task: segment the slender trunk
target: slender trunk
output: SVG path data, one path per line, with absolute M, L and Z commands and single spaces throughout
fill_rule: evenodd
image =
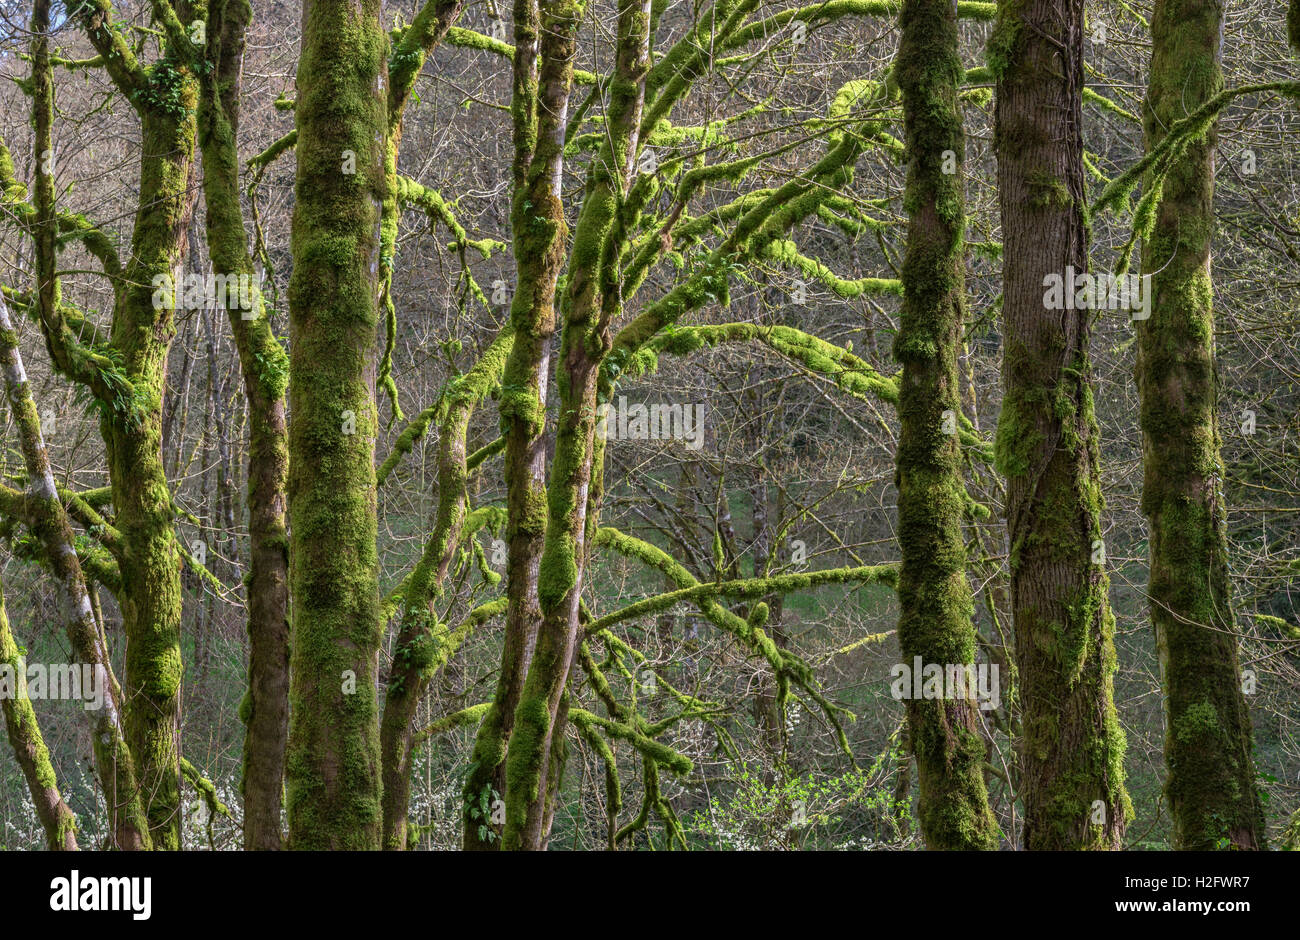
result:
M 109 833 L 115 847 L 125 850 L 148 849 L 152 844 L 120 715 L 122 699 L 102 635 L 96 621 L 92 602 L 76 551 L 74 535 L 64 509 L 59 500 L 37 412 L 23 366 L 15 328 L 3 301 L 0 297 L 0 347 L 7 395 L 18 431 L 29 482 L 25 508 L 28 526 L 41 542 L 48 565 L 60 584 L 65 628 L 73 651 L 81 662 L 92 667 L 104 689 L 104 707 L 96 712 L 85 711 L 90 728 L 95 767 L 108 811 Z
M 393 663 L 390 671 L 380 730 L 383 783 L 383 848 L 398 851 L 406 848 L 412 752 L 412 722 L 429 680 L 449 654 L 446 625 L 438 621 L 436 607 L 460 545 L 467 504 L 466 434 L 471 414 L 490 386 L 498 381 L 512 339 L 508 329 L 501 332 L 472 371 L 450 385 L 439 404 L 438 497 L 430 537 L 405 592 Z M 383 207 L 380 251 L 385 258 L 395 256 L 400 211 L 397 166 L 405 111 L 421 68 L 434 47 L 440 43 L 463 8 L 462 0 L 428 0 L 400 36 L 391 58 L 387 107 L 388 139 L 384 165 L 389 188 Z M 396 386 L 391 377 L 391 354 L 395 337 L 396 315 L 391 296 L 392 265 L 387 266 L 381 288 L 381 305 L 390 329 L 379 378 L 391 398 L 395 416 L 400 416 Z M 528 54 L 516 57 L 527 64 Z
M 609 137 L 592 168 L 570 258 L 563 334 L 556 381 L 559 400 L 555 452 L 547 492 L 546 536 L 538 577 L 538 597 L 542 614 L 535 648 L 517 709 L 507 756 L 505 849 L 544 849 L 564 764 L 568 679 L 578 647 L 579 608 L 587 550 L 589 499 L 594 465 L 598 374 L 601 361 L 610 347 L 609 326 L 619 310 L 617 259 L 623 242 L 621 196 L 633 172 L 644 99 L 645 78 L 649 68 L 649 4 L 643 0 L 622 0 L 618 22 L 618 50 L 608 115 Z M 542 112 L 560 115 L 541 146 L 560 151 L 565 129 L 563 117 L 571 87 L 576 33 L 583 8 L 543 4 Z
M 466 435 L 469 421 L 478 402 L 500 378 L 504 360 L 512 345 L 508 328 L 493 341 L 474 368 L 451 384 L 441 400 L 447 415 L 439 420 L 438 461 L 438 499 L 431 536 L 405 590 L 401 621 L 389 676 L 380 732 L 383 767 L 383 846 L 390 850 L 405 850 L 410 787 L 413 721 L 420 699 L 436 669 L 447 661 L 447 625 L 439 621 L 435 604 L 442 596 L 451 567 L 462 544 L 462 531 L 467 505 Z
M 31 702 L 26 696 L 6 694 L 0 697 L 8 737 L 18 764 L 27 784 L 37 816 L 45 832 L 47 847 L 51 850 L 77 851 L 77 822 L 75 816 L 63 800 L 58 787 L 56 775 Z M 25 662 L 12 635 L 4 603 L 3 589 L 0 585 L 0 669 L 7 666 L 12 669 L 15 683 L 21 688 L 25 675 Z
M 949 0 L 905 0 L 900 15 L 901 36 L 896 72 L 903 103 L 909 168 L 904 204 L 909 214 L 908 238 L 902 273 L 904 296 L 894 354 L 903 366 L 899 403 L 900 436 L 897 450 L 898 526 L 901 553 L 899 638 L 903 662 L 965 667 L 973 663 L 976 643 L 971 593 L 966 574 L 962 524 L 966 500 L 957 430 L 961 405 L 956 361 L 964 320 L 964 195 L 961 171 L 965 145 L 956 90 L 964 75 L 959 57 L 956 8 Z M 995 850 L 999 831 L 989 807 L 983 772 L 985 748 L 971 689 L 951 698 L 906 700 L 910 745 L 916 759 L 920 792 L 918 817 L 927 846 L 934 850 Z
M 290 846 L 295 849 L 377 849 L 381 833 L 377 671 L 382 629 L 378 592 L 377 505 L 373 459 L 378 420 L 375 396 L 376 330 L 380 282 L 380 223 L 385 190 L 387 38 L 380 22 L 380 0 L 308 0 L 304 7 L 302 49 L 297 72 L 297 173 L 292 228 L 293 272 L 290 285 L 290 408 L 288 498 L 291 534 L 290 575 L 292 610 L 290 721 L 286 761 Z
M 547 122 L 546 141 L 554 140 L 554 122 L 564 114 L 538 106 L 540 13 L 536 0 L 515 0 L 512 116 L 514 141 L 512 225 L 517 272 L 510 313 L 514 342 L 506 363 L 499 409 L 506 446 L 504 475 L 507 492 L 507 610 L 500 672 L 493 700 L 477 732 L 470 771 L 464 789 L 463 845 L 466 850 L 494 849 L 500 845 L 495 801 L 503 799 L 506 790 L 504 762 L 523 682 L 529 668 L 540 617 L 537 590 L 539 564 L 546 521 L 545 500 L 545 423 L 550 343 L 555 324 L 554 299 L 567 231 L 556 178 L 561 158 L 553 144 L 539 162 L 540 121 Z M 482 806 L 489 807 L 488 819 L 483 819 Z
M 240 200 L 238 149 L 239 103 L 245 34 L 252 8 L 243 3 L 216 3 L 209 9 L 207 60 L 212 67 L 203 77 L 199 106 L 199 137 L 203 161 L 207 238 L 214 274 L 227 276 L 227 313 L 239 358 L 249 412 L 248 501 L 250 554 L 247 587 L 249 651 L 248 692 L 241 713 L 245 726 L 242 790 L 245 811 L 244 842 L 246 849 L 274 850 L 282 847 L 281 814 L 289 704 L 288 543 L 286 523 L 286 493 L 289 455 L 285 403 L 287 358 L 274 334 L 268 312 L 255 277 Z M 231 297 L 230 276 L 250 278 L 252 291 L 239 297 L 252 303 L 246 310 Z
M 438 502 L 433 533 L 405 591 L 401 622 L 388 681 L 380 731 L 383 772 L 383 848 L 390 850 L 405 850 L 410 786 L 412 720 L 436 660 L 441 633 L 445 633 L 445 625 L 439 624 L 435 604 L 458 548 L 467 505 L 465 460 L 467 413 L 440 430 L 438 469 Z
M 1219 432 L 1210 263 L 1215 172 L 1216 124 L 1203 137 L 1190 143 L 1158 184 L 1163 188 L 1154 230 L 1143 249 L 1143 269 L 1152 275 L 1150 318 L 1137 323 L 1138 351 L 1137 376 L 1143 444 L 1144 483 L 1142 505 L 1150 525 L 1150 606 L 1164 692 L 1166 784 L 1175 849 L 1264 849 L 1265 827 L 1253 766 L 1251 718 L 1242 692 L 1228 565 Z M 1144 115 L 1147 149 L 1157 147 L 1169 126 L 1222 90 L 1221 45 L 1224 11 L 1222 0 L 1157 0 L 1152 21 L 1152 62 Z
M 1130 809 L 1123 783 L 1124 736 L 1114 710 L 1112 678 L 1116 663 L 1100 517 L 1099 450 L 1090 376 L 1088 311 L 1045 294 L 1045 284 L 1087 271 L 1088 255 L 1081 131 L 1083 0 L 1002 0 L 988 58 L 996 76 L 995 139 L 1002 224 L 1004 320 L 1003 393 L 996 448 L 999 468 L 1007 477 L 1006 515 L 1010 546 L 1010 588 L 1022 706 L 1021 783 L 1027 849 L 1119 849 Z M 1072 296 L 1073 283 L 1057 293 Z

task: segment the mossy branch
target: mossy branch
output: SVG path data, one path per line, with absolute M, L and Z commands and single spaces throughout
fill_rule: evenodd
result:
M 185 757 L 180 756 L 180 768 L 185 777 L 199 794 L 206 804 L 209 811 L 212 816 L 219 814 L 234 819 L 228 806 L 221 801 L 217 794 L 214 784 L 200 773 L 196 767 Z
M 123 34 L 114 28 L 112 0 L 70 0 L 68 14 L 79 18 L 105 69 L 120 91 L 137 110 L 142 106 L 141 95 L 149 86 L 149 80 L 145 69 L 138 61 Z
M 513 329 L 507 324 L 498 334 L 485 350 L 477 363 L 467 372 L 449 382 L 439 395 L 437 401 L 419 413 L 398 435 L 391 451 L 376 472 L 377 485 L 382 485 L 395 468 L 423 437 L 435 419 L 441 421 L 455 409 L 475 406 L 499 385 L 506 358 L 513 343 Z M 473 469 L 491 454 L 475 454 L 466 460 L 466 470 Z
M 1116 208 L 1121 200 L 1126 198 L 1149 170 L 1155 175 L 1163 175 L 1192 142 L 1202 138 L 1222 110 L 1235 99 L 1250 94 L 1273 91 L 1282 93 L 1290 97 L 1300 99 L 1300 81 L 1279 81 L 1242 86 L 1225 90 L 1214 96 L 1186 117 L 1172 124 L 1163 140 L 1127 170 L 1112 180 L 1093 204 L 1089 214 L 1095 216 L 1102 211 Z
M 839 719 L 840 714 L 852 716 L 847 710 L 832 704 L 817 690 L 812 668 L 794 653 L 780 649 L 757 624 L 740 617 L 716 601 L 718 584 L 703 585 L 687 570 L 658 547 L 608 526 L 598 529 L 594 541 L 596 546 L 611 548 L 623 555 L 637 559 L 663 573 L 685 593 L 682 598 L 694 601 L 706 618 L 766 660 L 776 676 L 778 708 L 784 709 L 791 679 L 800 686 L 818 705 L 836 732 L 842 750 L 852 760 L 852 753 Z M 893 566 L 874 566 L 847 571 L 860 573 L 861 577 L 845 578 L 842 572 L 837 580 L 861 580 L 894 585 L 898 576 Z M 760 596 L 774 589 L 766 585 L 755 595 L 745 595 L 742 590 L 736 596 Z M 653 603 L 677 592 L 650 599 Z M 697 595 L 691 592 L 699 588 L 709 588 Z M 751 582 L 766 582 L 770 579 L 747 579 Z M 798 589 L 791 583 L 790 590 Z
M 599 729 L 612 738 L 625 741 L 648 758 L 680 775 L 687 775 L 693 768 L 693 762 L 686 756 L 642 733 L 626 723 L 604 718 L 580 708 L 570 707 L 569 717 L 575 724 Z
M 752 598 L 791 593 L 828 584 L 865 583 L 881 583 L 895 588 L 897 584 L 897 565 L 847 567 L 800 573 L 716 582 L 703 582 L 641 600 L 597 619 L 588 628 L 589 632 L 608 628 L 618 623 L 660 612 L 687 601 L 696 602 L 715 597 Z M 759 632 L 755 627 L 752 632 L 755 636 Z
M 430 737 L 456 728 L 476 726 L 480 723 L 491 706 L 490 701 L 465 708 L 436 720 L 423 728 L 413 736 L 413 746 L 422 743 Z
M 474 30 L 453 26 L 446 31 L 445 41 L 450 45 L 468 49 L 475 49 L 492 52 L 510 60 L 514 59 L 515 47 L 510 44 L 485 35 Z M 573 80 L 576 85 L 597 85 L 602 80 L 596 74 L 576 68 L 573 72 Z
M 264 150 L 248 160 L 246 165 L 251 169 L 257 171 L 259 178 L 261 173 L 282 154 L 296 145 L 298 134 L 297 129 L 295 128 L 276 140 Z
M 443 39 L 451 25 L 460 14 L 465 0 L 427 0 L 418 12 L 410 25 L 396 32 L 389 57 L 389 90 L 388 103 L 390 132 L 401 123 L 406 105 L 427 57 Z

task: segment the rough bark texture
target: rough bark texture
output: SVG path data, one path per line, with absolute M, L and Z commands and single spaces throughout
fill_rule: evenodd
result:
M 1165 176 L 1153 233 L 1143 246 L 1143 269 L 1153 277 L 1151 318 L 1138 323 L 1138 382 L 1144 466 L 1143 511 L 1150 521 L 1150 609 L 1160 662 L 1165 714 L 1166 793 L 1173 822 L 1173 845 L 1183 850 L 1264 849 L 1265 826 L 1253 766 L 1251 718 L 1242 692 L 1228 563 L 1218 420 L 1210 250 L 1213 231 L 1216 129 L 1213 124 L 1203 137 L 1190 143 Z M 1143 119 L 1148 152 L 1159 144 L 1170 126 L 1222 90 L 1221 48 L 1224 8 L 1221 0 L 1157 0 L 1152 21 L 1153 52 Z
M 379 604 L 374 446 L 377 429 L 375 394 L 376 325 L 379 304 L 381 207 L 386 194 L 387 39 L 380 22 L 380 0 L 310 0 L 304 5 L 302 50 L 298 66 L 296 199 L 292 223 L 293 273 L 290 284 L 289 507 L 291 531 L 290 582 L 293 599 L 291 653 L 291 715 L 286 766 L 290 846 L 295 849 L 378 849 L 381 829 L 377 669 L 382 627 Z
M 961 170 L 964 142 L 956 89 L 964 75 L 958 55 L 957 15 L 949 0 L 905 0 L 900 15 L 901 36 L 896 72 L 904 108 L 908 169 L 904 206 L 910 220 L 902 275 L 904 296 L 894 354 L 903 366 L 899 400 L 900 433 L 897 454 L 898 526 L 901 555 L 899 640 L 904 664 L 919 656 L 925 664 L 972 664 L 975 650 L 974 610 L 966 574 L 962 525 L 967 503 L 957 428 L 961 411 L 956 359 L 964 320 L 964 197 Z M 918 766 L 920 826 L 929 849 L 995 849 L 999 830 L 990 811 L 983 773 L 985 751 L 974 697 L 928 699 L 913 697 L 906 702 L 911 745 Z
M 180 849 L 179 707 L 183 667 L 180 648 L 181 604 L 180 563 L 174 536 L 174 513 L 161 456 L 161 419 L 168 349 L 175 332 L 173 306 L 152 303 L 153 277 L 173 271 L 181 260 L 193 207 L 194 85 L 188 78 L 182 84 L 190 106 L 183 116 L 146 111 L 143 116 L 144 144 L 140 206 L 132 239 L 133 253 L 125 273 L 127 285 L 114 315 L 113 337 L 136 395 L 130 413 L 116 412 L 103 421 L 112 482 L 116 525 L 122 535 L 120 600 L 127 638 L 125 678 L 127 740 L 135 761 L 155 849 Z
M 1124 737 L 1113 706 L 1113 624 L 1101 538 L 1097 432 L 1090 379 L 1088 311 L 1047 309 L 1044 278 L 1088 270 L 1081 127 L 1083 0 L 1002 0 L 989 48 L 989 64 L 997 78 L 995 134 L 1003 241 L 1004 325 L 1003 396 L 996 445 L 999 468 L 1007 477 L 1006 515 L 1010 546 L 1010 588 L 1022 708 L 1020 791 L 1025 811 L 1024 840 L 1028 849 L 1119 848 L 1130 809 L 1123 783 Z

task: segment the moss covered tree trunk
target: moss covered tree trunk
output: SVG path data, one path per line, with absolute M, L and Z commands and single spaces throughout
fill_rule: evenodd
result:
M 47 564 L 60 575 L 75 575 L 77 581 L 64 580 L 65 593 L 62 599 L 69 630 L 76 633 L 83 615 L 74 590 L 79 584 L 86 618 L 90 616 L 90 607 L 71 537 L 59 503 L 40 430 L 39 419 L 30 394 L 18 344 L 18 338 L 4 301 L 0 296 L 0 365 L 11 410 L 18 426 L 30 484 L 25 515 L 30 528 L 41 537 Z M 8 738 L 51 850 L 77 850 L 77 820 L 60 795 L 55 772 L 32 705 L 25 695 L 0 695 Z M 0 666 L 11 666 L 14 678 L 20 689 L 25 678 L 25 662 L 12 635 L 0 585 Z M 97 727 L 94 732 L 105 731 L 109 741 L 121 742 L 120 728 L 114 734 Z M 116 821 L 120 815 L 110 801 L 110 822 Z M 52 541 L 60 517 L 66 528 L 57 530 L 58 541 Z M 131 796 L 134 800 L 134 780 L 130 780 Z M 103 746 L 102 753 L 111 753 L 111 747 Z M 145 829 L 142 824 L 135 831 L 136 836 Z M 105 678 L 106 672 L 99 672 L 97 678 Z
M 162 57 L 150 67 L 143 66 L 113 22 L 110 0 L 86 0 L 75 10 L 110 77 L 136 110 L 141 122 L 139 200 L 131 237 L 131 253 L 116 290 L 110 338 L 114 362 L 113 379 L 101 368 L 78 366 L 81 355 L 70 355 L 70 333 L 58 321 L 58 305 L 42 302 L 43 327 L 57 367 L 87 383 L 100 402 L 116 526 L 119 535 L 120 604 L 127 641 L 122 719 L 155 849 L 180 848 L 179 708 L 182 673 L 180 646 L 181 593 L 179 559 L 174 536 L 174 513 L 161 454 L 161 433 L 168 350 L 174 334 L 175 295 L 158 285 L 168 283 L 184 257 L 196 186 L 194 166 L 196 83 L 193 77 L 193 47 L 180 23 L 193 19 L 188 2 L 157 10 L 164 36 Z
M 288 719 L 289 654 L 288 633 L 288 550 L 286 524 L 288 445 L 285 403 L 287 358 L 274 333 L 259 289 L 253 291 L 252 310 L 243 310 L 228 294 L 227 313 L 239 358 L 249 413 L 248 487 L 250 562 L 247 584 L 247 629 L 250 643 L 247 696 L 242 715 L 245 725 L 242 793 L 244 804 L 244 844 L 247 849 L 272 850 L 282 847 L 281 812 Z M 210 66 L 202 76 L 198 115 L 208 245 L 214 274 L 256 279 L 240 200 L 238 146 L 239 107 L 245 34 L 252 12 L 247 0 L 213 0 L 208 11 L 205 57 Z
M 180 645 L 181 605 L 180 562 L 174 535 L 174 513 L 161 455 L 162 402 L 165 391 L 167 353 L 175 331 L 172 305 L 153 303 L 153 278 L 174 271 L 182 260 L 193 204 L 194 84 L 185 78 L 180 85 L 188 106 L 184 116 L 148 111 L 144 112 L 141 199 L 132 240 L 133 254 L 125 272 L 126 285 L 114 315 L 112 335 L 135 394 L 131 409 L 115 411 L 102 420 L 112 482 L 115 523 L 122 535 L 120 600 L 127 639 L 125 667 L 125 727 L 146 808 L 154 849 L 179 850 L 181 825 L 179 727 L 182 666 Z
M 166 752 L 154 772 L 163 786 L 147 796 L 139 788 L 132 730 L 123 717 L 128 708 L 151 707 L 153 702 L 126 702 L 112 671 L 66 513 L 59 499 L 40 424 L 19 353 L 17 333 L 2 302 L 0 316 L 6 386 L 29 480 L 23 516 L 40 543 L 48 566 L 60 583 L 66 633 L 79 661 L 96 669 L 97 679 L 106 685 L 105 706 L 91 718 L 95 767 L 106 802 L 111 843 L 121 849 L 148 849 L 154 845 L 151 828 L 161 832 L 164 845 L 178 841 L 178 831 L 167 827 L 176 817 L 178 791 L 167 789 Z M 49 0 L 37 0 L 33 7 L 32 30 L 34 158 L 38 168 L 33 205 L 36 315 L 56 369 L 71 379 L 88 384 L 105 409 L 134 427 L 151 404 L 161 408 L 161 398 L 135 397 L 131 375 L 119 380 L 120 387 L 112 390 L 91 363 L 104 363 L 104 358 L 84 356 L 61 315 L 60 286 L 56 268 L 57 210 L 53 174 L 53 140 L 54 92 L 47 36 L 50 26 Z M 113 580 L 119 584 L 125 624 L 141 636 L 149 629 L 137 618 L 128 621 L 123 582 L 128 547 L 126 529 L 114 527 L 107 542 L 119 567 Z M 165 177 L 157 149 L 146 147 L 141 158 L 141 188 L 156 196 L 164 191 L 158 181 Z M 142 78 L 129 56 L 119 56 L 113 75 L 124 91 Z M 188 178 L 189 159 L 182 128 L 180 145 L 173 154 L 172 177 Z M 103 20 L 92 18 L 91 38 L 104 51 L 113 47 Z M 129 294 L 121 287 L 116 296 L 113 325 L 122 314 Z M 132 246 L 151 243 L 138 215 Z M 119 272 L 113 251 L 101 245 L 100 258 L 114 258 L 106 269 Z M 164 484 L 161 493 L 162 515 L 169 519 L 170 497 Z M 110 477 L 114 498 L 127 481 L 115 473 Z M 128 404 L 111 409 L 123 391 Z M 150 283 L 137 264 L 132 273 Z M 166 581 L 169 572 L 160 571 L 157 580 Z M 171 662 L 162 649 L 161 666 Z M 106 444 L 111 422 L 104 420 Z M 134 660 L 139 674 L 142 657 Z M 137 720 L 137 732 L 146 723 Z
M 1242 691 L 1228 566 L 1218 420 L 1210 253 L 1213 224 L 1216 130 L 1213 125 L 1201 139 L 1192 141 L 1163 177 L 1161 197 L 1153 231 L 1143 248 L 1143 269 L 1153 277 L 1151 317 L 1137 323 L 1138 353 L 1137 375 L 1143 443 L 1143 513 L 1149 518 L 1150 607 L 1160 664 L 1165 713 L 1166 792 L 1173 824 L 1173 846 L 1189 850 L 1264 848 L 1265 827 L 1253 766 L 1251 720 Z M 1160 144 L 1169 126 L 1222 90 L 1221 45 L 1224 11 L 1222 0 L 1157 0 L 1152 21 L 1152 63 L 1143 116 L 1148 151 Z
M 46 835 L 46 844 L 49 850 L 78 850 L 76 818 L 61 796 L 53 766 L 31 702 L 26 696 L 6 694 L 0 698 L 8 738 L 30 794 L 37 817 Z M 0 585 L 0 667 L 10 666 L 17 682 L 22 684 L 25 674 L 25 662 L 12 635 L 4 603 L 3 589 Z
M 559 403 L 555 451 L 548 488 L 546 538 L 538 576 L 542 622 L 516 715 L 507 758 L 506 825 L 502 840 L 505 849 L 539 850 L 545 848 L 564 765 L 568 681 L 577 651 L 580 631 L 579 609 L 587 550 L 595 446 L 598 370 L 611 345 L 609 327 L 619 312 L 621 299 L 617 260 L 624 242 L 623 196 L 633 175 L 649 62 L 650 4 L 641 0 L 621 0 L 618 22 L 618 47 L 607 120 L 608 136 L 592 167 L 575 234 L 565 298 L 565 321 L 557 372 Z M 584 6 L 576 4 L 547 10 L 557 36 L 554 59 L 568 63 L 560 76 L 566 96 L 572 76 L 573 40 Z M 554 94 L 544 72 L 546 96 Z
M 471 371 L 450 384 L 433 410 L 438 426 L 438 490 L 431 535 L 403 593 L 400 622 L 380 726 L 380 742 L 383 772 L 383 847 L 392 851 L 406 848 L 414 717 L 431 676 L 446 660 L 452 648 L 447 624 L 439 621 L 436 605 L 462 542 L 462 530 L 468 505 L 466 437 L 469 421 L 476 406 L 500 378 L 507 354 L 513 345 L 510 329 L 501 332 Z M 398 36 L 390 60 L 390 86 L 387 106 L 389 134 L 385 168 L 391 190 L 384 205 L 383 254 L 390 258 L 395 247 L 399 209 L 397 166 L 403 117 L 421 67 L 461 12 L 462 0 L 428 0 L 408 27 Z M 395 314 L 389 294 L 392 271 L 387 268 L 383 290 L 384 305 L 389 321 L 389 342 L 384 361 L 391 355 Z M 396 406 L 395 387 L 386 373 L 381 376 Z M 519 64 L 528 67 L 526 54 Z
M 381 724 L 381 751 L 383 763 L 383 847 L 389 850 L 406 849 L 414 718 L 418 704 L 435 670 L 446 662 L 451 650 L 448 626 L 439 620 L 436 603 L 443 596 L 446 581 L 462 542 L 462 534 L 468 504 L 466 438 L 469 421 L 477 404 L 500 378 L 505 357 L 513 342 L 509 329 L 502 331 L 470 371 L 449 385 L 438 407 L 439 426 L 437 503 L 430 537 L 403 593 L 400 625 L 388 681 Z
M 286 767 L 290 847 L 297 849 L 377 849 L 380 843 L 380 772 L 377 692 L 378 651 L 382 628 L 379 603 L 374 449 L 377 426 L 375 392 L 381 208 L 386 194 L 387 38 L 380 22 L 380 0 L 309 0 L 304 6 L 302 48 L 297 71 L 297 169 L 291 243 L 294 265 L 290 286 L 289 498 L 292 615 L 290 721 Z
M 1024 843 L 1028 849 L 1118 849 L 1130 810 L 1123 783 L 1124 737 L 1113 706 L 1114 645 L 1101 524 L 1098 439 L 1090 379 L 1088 310 L 1067 310 L 1047 297 L 1044 279 L 1087 271 L 1088 257 L 1081 120 L 1083 0 L 1002 0 L 989 51 L 989 63 L 996 77 L 995 136 L 1003 243 L 1003 399 L 997 435 L 997 463 L 1007 479 L 1006 511 L 1010 548 L 1010 589 L 1021 700 L 1020 795 L 1024 805 Z
M 974 610 L 966 574 L 962 525 L 967 501 L 957 429 L 961 411 L 957 367 L 964 308 L 964 198 L 961 170 L 964 142 L 956 89 L 964 74 L 959 57 L 956 9 L 949 0 L 905 0 L 900 15 L 901 36 L 896 72 L 904 108 L 908 169 L 904 206 L 910 218 L 902 276 L 904 295 L 894 353 L 903 366 L 899 403 L 900 434 L 897 452 L 898 524 L 901 553 L 899 641 L 904 664 L 919 656 L 925 664 L 962 665 L 973 663 L 975 649 Z M 907 701 L 910 744 L 916 758 L 920 791 L 918 821 L 930 849 L 996 849 L 998 830 L 989 807 L 983 772 L 985 753 L 974 698 L 913 699 Z
M 563 131 L 565 112 L 554 105 L 567 105 L 567 87 L 561 100 L 550 99 L 551 107 L 539 106 L 542 79 L 538 60 L 554 47 L 541 48 L 542 14 L 536 0 L 515 0 L 512 117 L 514 156 L 512 169 L 513 195 L 511 221 L 517 277 L 510 315 L 514 340 L 505 368 L 500 404 L 502 435 L 506 442 L 504 475 L 507 491 L 507 610 L 500 671 L 493 699 L 477 733 L 464 793 L 463 847 L 472 851 L 500 847 L 500 814 L 493 811 L 506 789 L 504 761 L 524 680 L 528 671 L 539 624 L 538 571 L 546 522 L 545 449 L 543 440 L 551 339 L 555 329 L 555 293 L 568 233 L 559 192 Z

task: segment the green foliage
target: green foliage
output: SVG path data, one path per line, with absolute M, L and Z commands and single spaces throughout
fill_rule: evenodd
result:
M 192 90 L 187 81 L 186 66 L 179 66 L 173 60 L 164 59 L 146 69 L 146 83 L 132 95 L 138 105 L 161 112 L 176 120 L 183 120 L 191 115 L 195 106 Z
M 887 769 L 898 759 L 897 749 L 880 756 L 869 768 L 828 775 L 810 773 L 770 779 L 757 764 L 732 763 L 727 784 L 711 797 L 707 809 L 694 811 L 685 822 L 688 840 L 700 848 L 727 850 L 756 850 L 827 849 L 854 850 L 910 847 L 914 841 L 910 799 L 896 795 Z

